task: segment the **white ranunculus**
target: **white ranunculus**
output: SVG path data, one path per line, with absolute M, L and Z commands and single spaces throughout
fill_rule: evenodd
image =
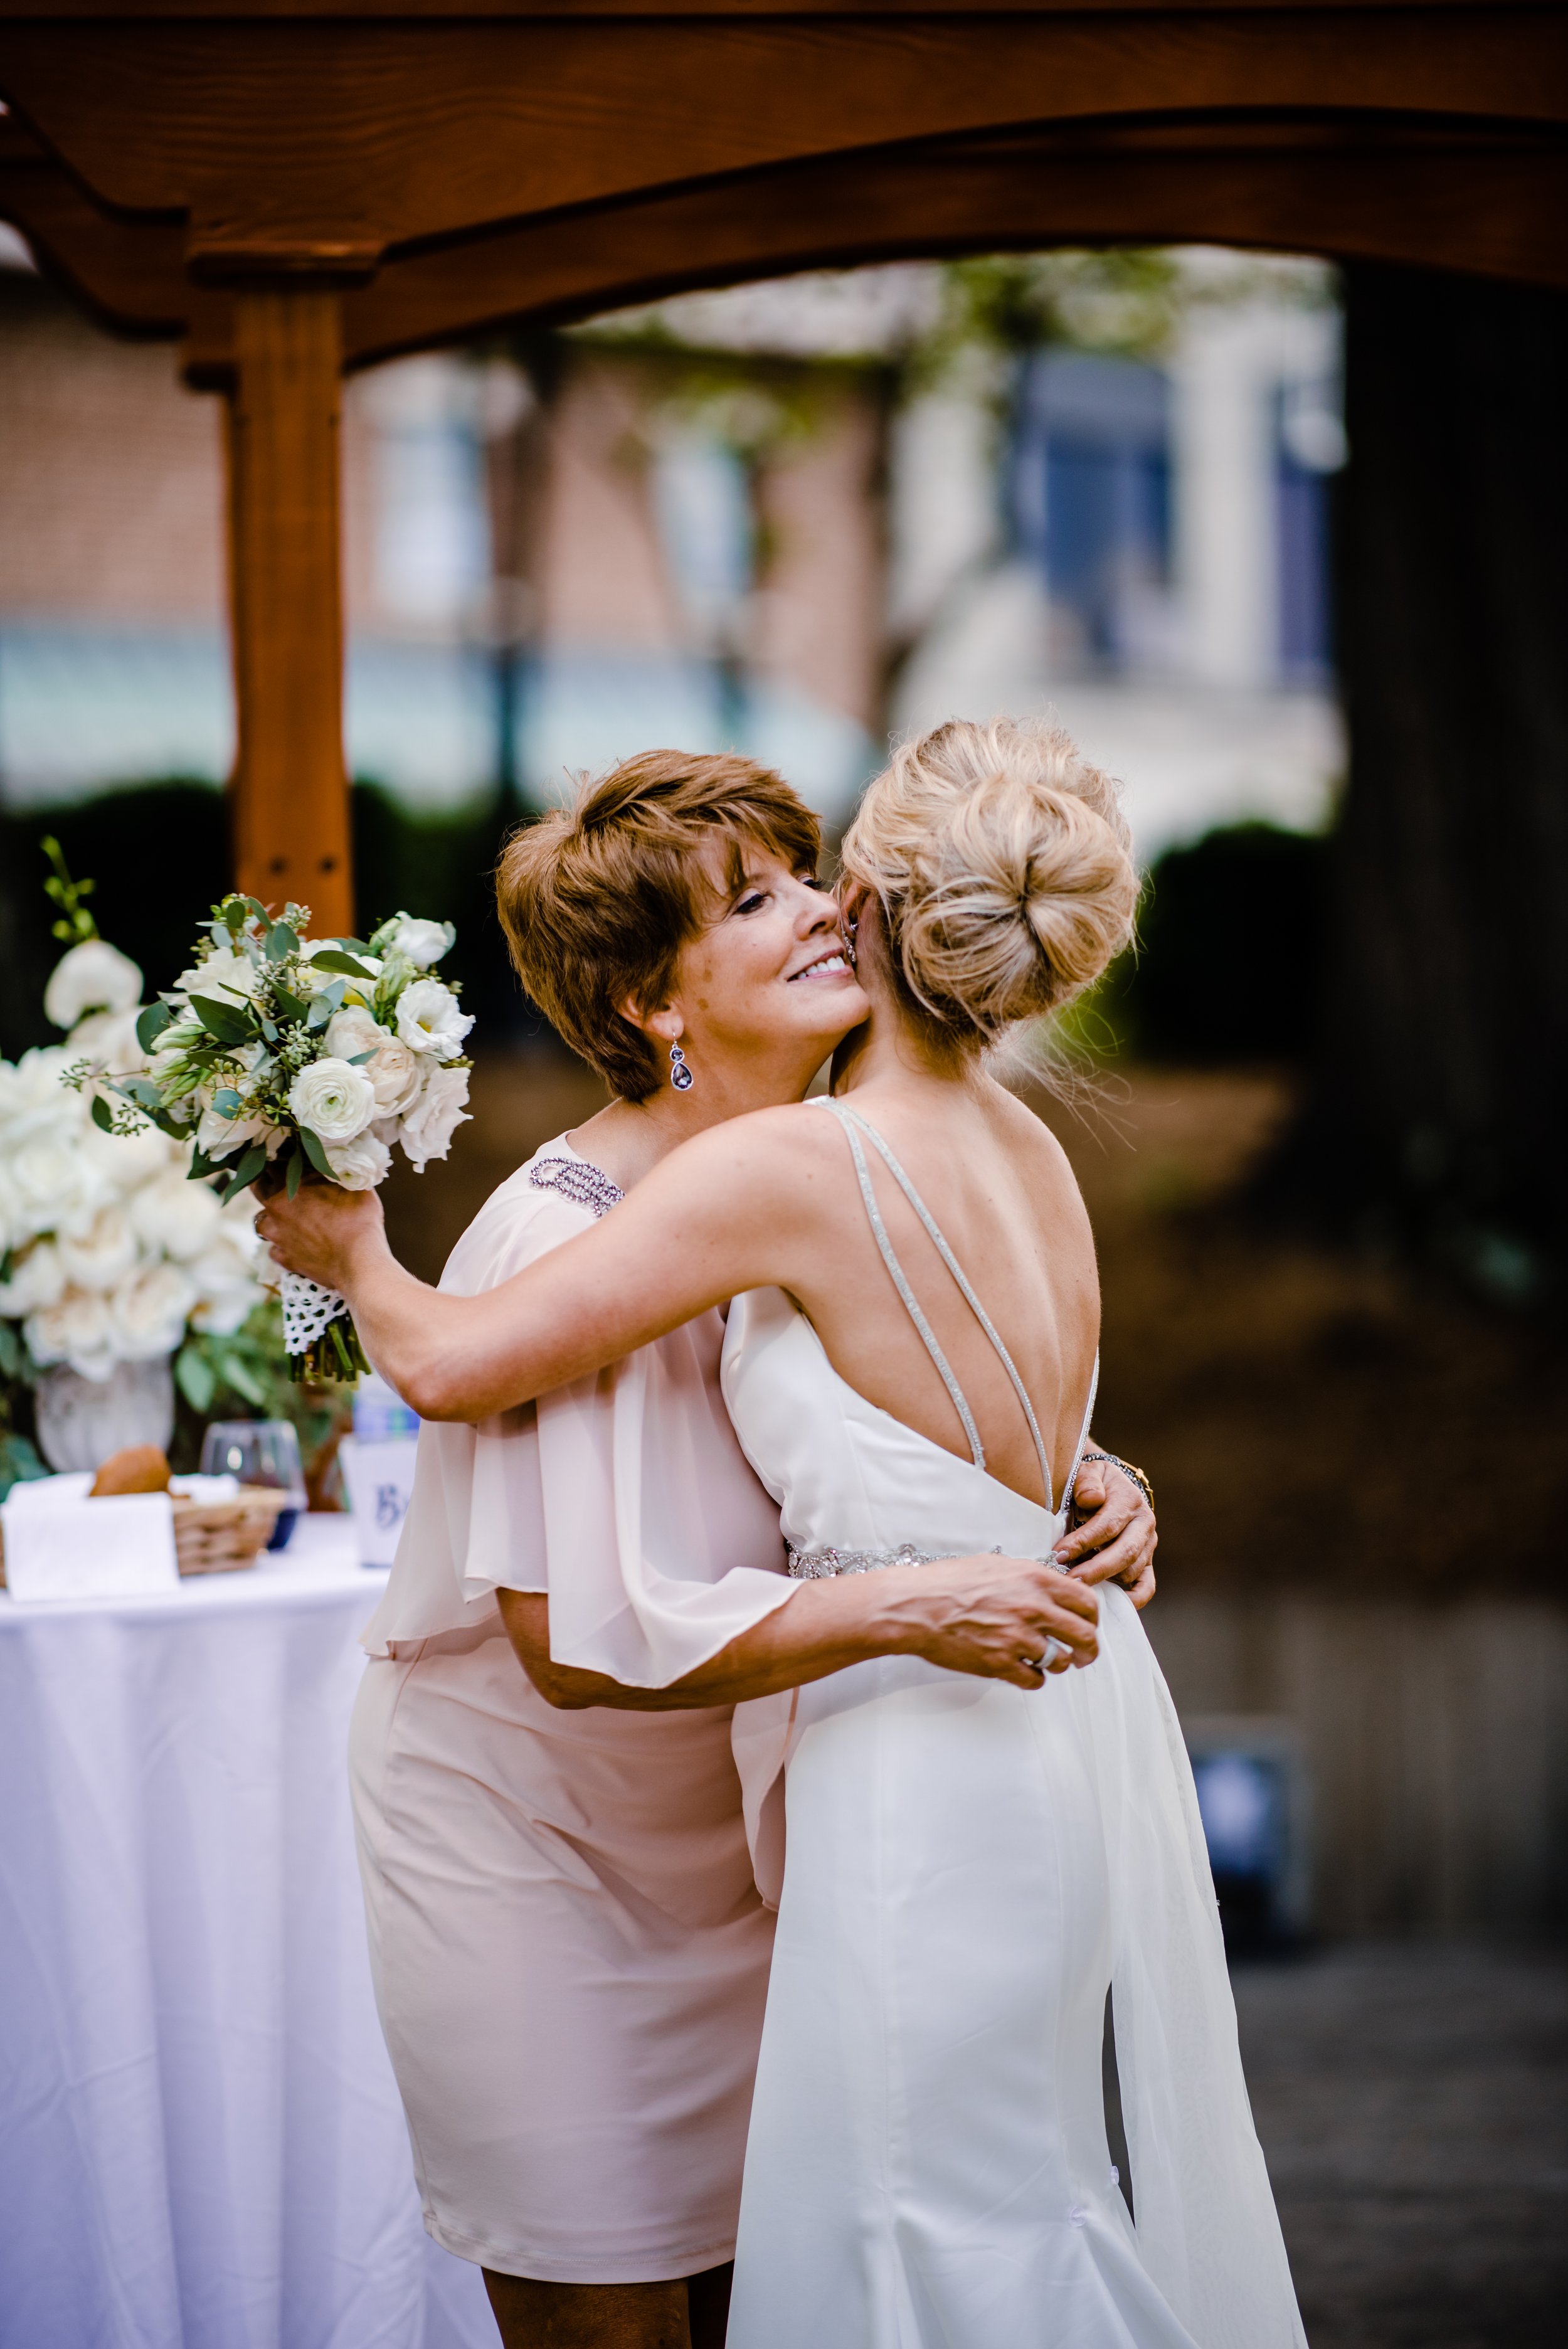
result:
M 429 978 L 413 982 L 399 999 L 397 1014 L 398 1037 L 410 1050 L 443 1061 L 455 1058 L 474 1021 L 471 1017 L 461 1012 L 456 995 L 442 982 Z
M 68 1281 L 82 1288 L 106 1291 L 112 1288 L 130 1271 L 138 1257 L 137 1235 L 124 1208 L 116 1203 L 102 1206 L 85 1231 L 61 1234 L 58 1243 L 59 1257 Z
M 451 925 L 410 916 L 400 911 L 396 917 L 397 927 L 383 941 L 387 954 L 399 956 L 418 969 L 426 970 L 444 957 L 454 942 L 455 931 Z
M 32 1314 L 25 1325 L 25 1337 L 33 1360 L 43 1368 L 64 1361 L 80 1375 L 96 1381 L 108 1379 L 120 1356 L 109 1299 L 98 1291 L 68 1288 L 57 1302 Z
M 325 1151 L 335 1180 L 348 1191 L 373 1190 L 385 1177 L 390 1165 L 390 1153 L 387 1143 L 372 1130 L 367 1129 L 342 1143 L 327 1144 Z
M 343 1143 L 362 1133 L 375 1116 L 377 1107 L 373 1085 L 365 1071 L 339 1057 L 328 1056 L 307 1065 L 294 1077 L 288 1098 L 290 1110 L 300 1125 L 315 1133 L 324 1143 Z
M 446 1157 L 457 1123 L 468 1121 L 469 1071 L 437 1065 L 429 1069 L 420 1098 L 403 1119 L 400 1138 L 403 1151 L 419 1172 L 430 1159 Z
M 324 1031 L 323 1040 L 327 1055 L 351 1061 L 360 1055 L 374 1052 L 391 1039 L 391 1031 L 377 1020 L 369 1009 L 361 1005 L 349 1005 L 334 1014 Z
M 205 961 L 196 964 L 181 974 L 176 988 L 188 998 L 194 995 L 233 1005 L 238 998 L 253 998 L 262 972 L 243 948 L 217 948 Z
M 153 1256 L 165 1256 L 182 1262 L 196 1258 L 211 1245 L 221 1226 L 221 1210 L 215 1193 L 208 1184 L 189 1179 L 180 1164 L 175 1164 L 135 1193 L 128 1203 L 129 1220 L 144 1248 Z
M 15 1260 L 10 1279 L 0 1285 L 0 1318 L 18 1319 L 57 1303 L 66 1288 L 66 1275 L 57 1247 L 51 1240 L 39 1239 Z
M 121 1360 L 148 1361 L 173 1351 L 182 1340 L 187 1319 L 199 1294 L 187 1269 L 166 1262 L 138 1271 L 120 1285 L 110 1300 L 112 1333 Z
M 73 1030 L 88 1012 L 96 1010 L 121 1013 L 133 1009 L 141 1000 L 142 973 L 137 965 L 105 940 L 93 937 L 70 948 L 57 964 L 46 987 L 43 1008 L 51 1023 L 63 1030 Z

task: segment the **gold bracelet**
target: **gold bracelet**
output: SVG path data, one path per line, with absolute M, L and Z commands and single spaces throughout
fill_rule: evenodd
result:
M 1152 1487 L 1149 1478 L 1141 1469 L 1116 1454 L 1102 1451 L 1089 1451 L 1082 1454 L 1080 1464 L 1098 1462 L 1116 1466 L 1140 1487 L 1150 1510 L 1154 1507 Z

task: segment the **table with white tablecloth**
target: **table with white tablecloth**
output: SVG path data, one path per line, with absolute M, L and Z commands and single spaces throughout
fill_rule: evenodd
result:
M 387 1578 L 359 1567 L 348 1518 L 304 1518 L 288 1548 L 248 1570 L 204 1577 L 154 1597 L 22 1604 L 0 1593 L 0 2349 L 494 2349 L 480 2271 L 431 2245 L 420 2223 L 406 2130 L 374 2010 L 347 1792 L 345 1742 L 363 1660 L 356 1640 Z

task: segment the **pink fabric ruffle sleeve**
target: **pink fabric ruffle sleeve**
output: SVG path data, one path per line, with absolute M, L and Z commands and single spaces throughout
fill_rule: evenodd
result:
M 662 1687 L 696 1668 L 792 1595 L 776 1506 L 742 1455 L 722 1401 L 717 1375 L 724 1325 L 712 1312 L 602 1372 L 476 1425 L 429 1423 L 421 1429 L 414 1492 L 386 1596 L 364 1637 L 371 1654 L 485 1620 L 495 1613 L 497 1588 L 548 1592 L 554 1658 L 638 1687 Z M 553 1190 L 534 1187 L 524 1166 L 494 1194 L 454 1249 L 440 1285 L 448 1292 L 471 1295 L 494 1287 L 592 1223 L 593 1211 Z M 540 1155 L 573 1156 L 558 1142 Z

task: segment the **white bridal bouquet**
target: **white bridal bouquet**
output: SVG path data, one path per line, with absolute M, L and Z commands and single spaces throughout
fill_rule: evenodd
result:
M 236 1200 L 271 1163 L 293 1196 L 307 1173 L 351 1190 L 376 1188 L 387 1173 L 395 1143 L 418 1169 L 447 1154 L 455 1127 L 467 1118 L 468 1067 L 461 1047 L 473 1020 L 461 1011 L 456 988 L 429 975 L 454 942 L 453 926 L 397 913 L 369 938 L 309 939 L 309 908 L 290 903 L 277 917 L 253 898 L 229 895 L 199 936 L 192 967 L 135 1021 L 145 1068 L 117 1081 L 127 1109 L 95 1099 L 90 1114 L 104 1131 L 125 1134 L 149 1123 L 174 1142 L 194 1142 L 188 1172 L 201 1183 L 221 1177 L 221 1201 Z M 286 1343 L 294 1376 L 352 1379 L 367 1366 L 343 1298 L 285 1271 L 280 1278 Z
M 252 1228 L 254 1203 L 244 1197 L 223 1208 L 211 1188 L 189 1185 L 191 1137 L 170 1129 L 122 1132 L 104 1092 L 107 1079 L 144 1066 L 134 1031 L 143 978 L 133 961 L 94 935 L 72 946 L 53 972 L 44 997 L 47 1017 L 68 1033 L 67 1043 L 27 1050 L 15 1064 L 0 1061 L 0 1322 L 17 1325 L 33 1370 L 66 1365 L 90 1381 L 106 1381 L 120 1363 L 155 1361 L 180 1347 L 189 1327 L 211 1335 L 231 1336 L 263 1299 L 255 1274 L 262 1250 Z M 15 1350 L 14 1334 L 0 1353 L 0 1369 Z

